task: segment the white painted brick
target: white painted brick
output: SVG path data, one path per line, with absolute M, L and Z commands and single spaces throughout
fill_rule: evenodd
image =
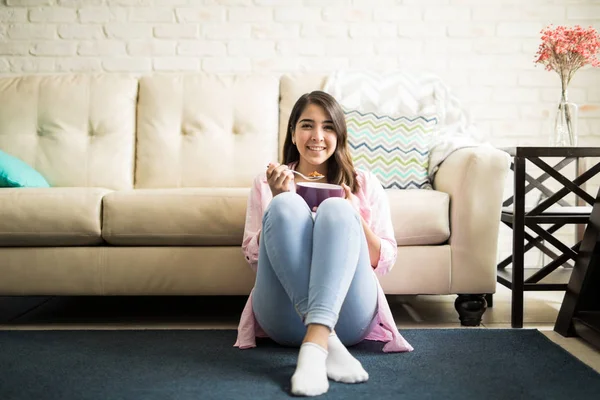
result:
M 373 57 L 364 57 L 354 58 L 350 60 L 350 68 L 355 69 L 368 70 L 381 71 L 385 71 L 394 70 L 399 68 L 399 62 L 397 56 L 375 56 Z
M 23 8 L 22 9 L 10 8 L 0 8 L 0 22 L 27 22 L 27 10 Z
M 170 57 L 162 57 L 160 58 L 156 58 L 153 62 L 154 70 L 161 71 L 200 71 L 200 61 L 196 58 Z
M 428 39 L 423 41 L 424 54 L 453 54 L 470 53 L 473 48 L 473 44 L 471 40 L 463 39 Z
M 541 29 L 545 26 L 542 22 L 500 22 L 497 26 L 497 35 L 501 37 L 524 37 L 526 38 L 539 37 Z
M 475 105 L 471 107 L 472 113 L 473 115 L 477 115 L 477 118 L 486 119 L 501 119 L 503 120 L 516 118 L 519 114 L 518 113 L 519 108 L 515 105 L 497 104 L 491 103 L 486 104 L 481 104 Z
M 247 72 L 252 70 L 252 66 L 250 58 L 244 58 L 240 57 L 236 58 L 232 57 L 207 57 L 202 60 L 202 70 L 206 72 L 220 73 L 223 72 Z
M 269 22 L 273 20 L 273 11 L 267 8 L 249 7 L 241 7 L 239 8 L 233 8 L 229 9 L 228 14 L 228 20 L 232 22 Z
M 33 22 L 73 22 L 77 20 L 77 15 L 76 10 L 70 8 L 54 7 L 48 7 L 46 8 L 32 9 L 29 13 L 29 20 Z
M 6 0 L 6 4 L 9 6 L 36 6 L 53 5 L 53 0 Z
M 484 36 L 495 36 L 495 25 L 487 23 L 476 23 L 472 22 L 467 24 L 463 23 L 457 24 L 449 24 L 447 28 L 448 35 L 449 37 L 468 38 L 478 38 Z
M 518 76 L 518 72 L 509 71 L 503 70 L 505 71 L 497 71 L 491 74 L 490 71 L 472 71 L 469 75 L 469 83 L 475 86 L 514 86 L 517 84 Z
M 47 42 L 40 42 L 34 45 L 31 49 L 31 54 L 38 56 L 68 56 L 76 54 L 77 46 L 76 42 L 60 41 L 49 41 Z
M 598 88 L 592 88 L 588 90 L 588 95 L 587 97 L 589 101 L 594 102 L 600 102 L 600 89 Z
M 507 54 L 491 55 L 487 55 L 483 56 L 484 58 L 488 58 L 490 62 L 488 64 L 491 68 L 510 69 L 529 69 L 533 62 L 533 57 L 529 54 L 514 53 L 516 54 L 505 55 Z M 482 55 L 477 55 L 477 57 L 482 57 Z
M 127 43 L 127 53 L 132 56 L 136 57 L 157 56 L 170 56 L 175 55 L 177 43 L 176 41 L 155 40 L 138 40 Z
M 348 68 L 349 64 L 349 59 L 346 57 L 332 57 L 322 58 L 308 57 L 301 59 L 300 64 L 301 70 L 307 72 L 329 72 Z
M 7 33 L 8 37 L 14 39 L 51 39 L 56 37 L 56 26 L 52 25 L 32 24 L 15 24 L 10 26 L 9 24 Z
M 579 107 L 579 114 L 580 118 L 600 118 L 600 104 L 593 104 L 590 103 L 586 104 L 581 104 Z
M 311 8 L 307 7 L 282 7 L 274 9 L 274 20 L 277 22 L 315 22 L 321 20 L 321 9 L 314 7 Z
M 79 44 L 78 53 L 79 55 L 88 56 L 102 55 L 111 56 L 126 55 L 126 43 L 121 41 L 113 40 L 99 40 L 97 41 L 82 42 Z
M 567 94 L 568 96 L 568 100 L 577 104 L 584 104 L 586 101 L 586 94 L 587 90 L 580 88 L 568 88 Z M 561 96 L 559 84 L 554 88 L 540 89 L 542 101 L 549 102 L 558 102 Z M 593 89 L 589 89 L 590 94 Z M 594 100 L 589 99 L 590 102 Z
M 87 7 L 78 10 L 79 21 L 83 23 L 99 23 L 108 22 L 112 20 L 112 16 L 111 9 L 104 7 Z
M 148 7 L 153 5 L 153 0 L 106 0 L 109 6 L 143 6 Z
M 423 48 L 423 42 L 406 39 L 398 39 L 396 40 L 382 40 L 375 43 L 375 53 L 379 55 L 390 55 L 413 56 L 422 52 Z
M 183 8 L 178 8 L 175 10 L 176 16 L 177 21 L 182 22 L 214 22 L 225 21 L 226 17 L 226 8 L 222 7 L 208 6 L 207 7 L 193 8 L 189 7 Z
M 252 4 L 254 0 L 204 0 L 207 5 L 216 5 L 214 4 L 225 6 L 247 6 Z M 198 0 L 190 0 L 191 4 Z
M 56 71 L 63 72 L 84 72 L 101 71 L 102 68 L 100 59 L 96 58 L 72 57 L 61 57 L 56 60 Z
M 421 7 L 403 6 L 398 6 L 394 7 L 378 7 L 373 10 L 373 21 L 409 21 L 414 22 L 423 20 L 423 16 L 424 12 Z
M 425 7 L 423 19 L 426 21 L 469 21 L 471 18 L 471 10 L 469 7 L 451 6 L 437 6 L 433 7 Z
M 509 137 L 520 136 L 526 136 L 543 135 L 542 128 L 538 122 L 536 121 L 517 119 L 512 119 L 505 121 L 499 121 L 492 125 L 492 135 L 497 136 L 505 136 Z
M 326 53 L 330 56 L 368 56 L 375 53 L 373 42 L 369 40 L 337 40 L 333 39 L 326 42 Z
M 434 24 L 423 22 L 402 22 L 401 24 L 397 24 L 397 29 L 399 37 L 408 38 L 419 39 L 435 37 L 446 37 L 446 27 L 441 24 Z
M 172 24 L 166 25 L 167 24 L 154 27 L 154 36 L 158 38 L 194 38 L 198 37 L 199 31 L 198 25 L 194 24 Z
M 241 40 L 236 40 L 228 43 L 227 47 L 229 55 L 235 56 L 239 56 L 260 57 L 262 58 L 267 57 L 271 57 L 275 55 L 275 43 L 272 41 L 263 41 Z
M 276 39 L 280 40 L 289 39 L 294 39 L 300 36 L 300 24 L 292 24 L 270 23 L 268 24 L 258 24 L 252 25 L 251 30 L 251 34 L 252 38 L 259 39 Z
M 254 4 L 261 6 L 300 6 L 304 4 L 302 0 L 254 0 Z
M 483 54 L 513 54 L 519 52 L 521 48 L 521 44 L 516 40 L 503 38 L 490 37 L 486 38 L 475 39 L 473 42 L 473 49 L 476 53 Z
M 152 64 L 150 59 L 144 58 L 132 58 L 125 57 L 121 58 L 104 58 L 102 61 L 102 65 L 105 70 L 109 72 L 139 72 L 150 71 Z
M 514 6 L 488 5 L 483 2 L 479 2 L 481 3 L 477 6 L 472 7 L 472 19 L 475 21 L 512 21 L 519 20 L 521 15 L 520 6 Z
M 0 42 L 0 55 L 28 55 L 30 50 L 30 46 L 29 42 Z
M 518 78 L 518 82 L 519 86 L 530 87 L 560 87 L 560 79 L 557 73 L 551 71 L 547 71 L 540 65 L 533 70 L 529 71 L 525 71 L 519 72 Z
M 67 25 L 62 25 L 58 27 L 58 34 L 60 38 L 65 39 L 96 39 L 105 38 L 105 33 L 101 26 L 97 25 L 86 25 L 71 24 Z
M 550 103 L 545 103 L 539 102 L 534 104 L 521 105 L 519 108 L 519 116 L 524 119 L 548 120 L 553 113 L 555 108 L 554 104 Z
M 153 5 L 158 6 L 169 6 L 171 7 L 186 6 L 190 4 L 194 4 L 195 0 L 154 0 Z
M 175 14 L 173 8 L 161 7 L 150 7 L 146 8 L 131 8 L 130 10 L 129 19 L 134 22 L 173 22 L 175 19 Z
M 280 41 L 277 45 L 277 49 L 280 54 L 284 56 L 292 56 L 296 55 L 303 56 L 322 56 L 326 54 L 325 45 L 323 41 L 317 41 L 306 39 L 306 40 L 284 41 Z
M 112 24 L 108 24 L 104 26 L 104 29 L 107 37 L 111 38 L 120 39 L 138 39 L 151 38 L 153 35 L 153 29 L 152 25 L 148 24 L 127 24 L 116 23 Z
M 105 0 L 57 0 L 58 5 L 65 7 L 83 7 L 96 6 L 100 6 L 105 4 Z M 58 69 L 58 64 L 57 67 Z
M 251 34 L 251 29 L 250 25 L 242 24 L 228 24 L 230 23 L 216 24 L 213 23 L 209 24 L 204 24 L 202 27 L 204 37 L 208 39 L 237 39 L 250 38 Z
M 372 23 L 350 24 L 350 28 L 349 35 L 352 38 L 370 38 L 374 39 L 379 38 L 392 38 L 397 36 L 397 28 L 395 24 L 389 23 L 382 22 L 378 23 Z
M 533 103 L 539 101 L 540 97 L 540 94 L 538 90 L 533 90 L 529 88 L 501 87 L 496 87 L 494 91 L 492 98 L 493 101 L 500 103 Z
M 302 37 L 311 38 L 345 38 L 349 36 L 349 32 L 348 25 L 344 23 L 306 23 L 302 24 L 301 35 Z
M 567 11 L 567 18 L 570 19 L 591 20 L 595 20 L 597 21 L 600 15 L 600 5 L 584 5 L 580 6 L 571 6 Z
M 453 94 L 463 102 L 489 102 L 492 98 L 492 94 L 494 89 L 490 87 L 480 87 L 462 86 L 458 86 L 453 89 Z
M 192 41 L 183 41 L 178 44 L 177 50 L 177 54 L 187 56 L 225 56 L 227 52 L 227 48 L 225 42 L 215 41 L 194 40 Z
M 523 3 L 520 7 L 521 12 L 520 19 L 530 21 L 548 21 L 548 23 L 553 22 L 559 23 L 565 20 L 566 16 L 566 7 L 563 5 L 555 5 L 545 4 L 542 6 Z
M 450 0 L 401 0 L 402 4 L 409 5 L 427 6 L 434 5 L 445 5 L 450 4 Z M 461 5 L 458 2 L 457 5 Z
M 295 57 L 277 57 L 275 58 L 260 58 L 252 60 L 252 70 L 256 71 L 265 72 L 276 72 L 285 73 L 296 72 L 300 71 L 300 62 L 299 58 Z
M 14 57 L 8 59 L 12 72 L 20 73 L 25 72 L 25 73 L 42 72 L 51 72 L 55 70 L 55 58 L 39 57 L 29 57 Z
M 303 0 L 303 5 L 308 6 L 336 6 L 334 7 L 343 6 L 347 6 L 356 5 L 356 1 L 350 0 Z M 380 1 L 382 0 L 377 0 Z

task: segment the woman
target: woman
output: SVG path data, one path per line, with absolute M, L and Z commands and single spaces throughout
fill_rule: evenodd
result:
M 347 143 L 347 130 L 343 111 L 334 98 L 325 92 L 315 91 L 299 98 L 291 112 L 283 150 L 283 164 L 272 163 L 255 180 L 249 197 L 242 249 L 251 267 L 257 274 L 255 285 L 242 314 L 235 346 L 242 348 L 255 347 L 255 338 L 265 336 L 284 346 L 301 346 L 296 369 L 291 379 L 292 394 L 312 396 L 328 391 L 328 379 L 348 383 L 365 382 L 369 375 L 346 348 L 365 339 L 385 341 L 384 351 L 411 351 L 412 347 L 399 334 L 384 294 L 375 273 L 382 275 L 388 272 L 395 263 L 397 251 L 387 198 L 381 185 L 372 173 L 354 170 Z M 345 198 L 330 198 L 321 203 L 314 216 L 305 201 L 295 193 L 295 183 L 303 180 L 289 170 L 294 169 L 306 175 L 315 171 L 325 176 L 327 182 L 341 185 L 345 191 Z

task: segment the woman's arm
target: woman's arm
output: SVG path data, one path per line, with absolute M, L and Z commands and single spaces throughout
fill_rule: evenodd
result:
M 375 270 L 379 262 L 381 249 L 381 240 L 379 236 L 375 234 L 361 215 L 361 220 L 362 224 L 368 244 L 369 254 L 371 265 Z

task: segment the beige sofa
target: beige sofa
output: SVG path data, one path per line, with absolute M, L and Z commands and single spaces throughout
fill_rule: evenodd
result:
M 247 295 L 252 288 L 254 277 L 241 251 L 247 197 L 253 177 L 280 154 L 288 115 L 296 99 L 303 93 L 323 87 L 325 76 L 306 75 L 284 76 L 252 75 L 231 76 L 174 74 L 139 76 L 105 74 L 74 75 L 0 77 L 0 149 L 24 160 L 43 174 L 53 187 L 46 189 L 0 188 L 0 295 Z M 477 294 L 473 297 L 460 296 L 457 304 L 465 324 L 475 324 L 484 310 L 479 295 L 495 292 L 495 267 L 502 192 L 508 167 L 507 155 L 498 150 L 482 147 L 457 150 L 443 162 L 436 176 L 433 190 L 388 190 L 399 255 L 393 271 L 380 279 L 386 294 Z

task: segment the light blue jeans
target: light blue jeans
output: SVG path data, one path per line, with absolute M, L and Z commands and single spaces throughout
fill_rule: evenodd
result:
M 359 216 L 346 199 L 331 198 L 324 201 L 318 208 L 314 219 L 308 206 L 299 195 L 287 191 L 274 197 L 263 216 L 257 275 L 253 296 L 253 310 L 257 321 L 270 338 L 281 345 L 299 346 L 304 338 L 307 324 L 321 324 L 333 329 L 344 344 L 350 346 L 363 340 L 376 322 L 377 300 L 377 282 L 370 263 L 368 247 Z

